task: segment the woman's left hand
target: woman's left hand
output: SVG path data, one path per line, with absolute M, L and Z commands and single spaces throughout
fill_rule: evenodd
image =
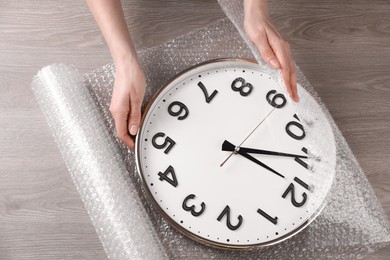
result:
M 268 14 L 268 5 L 267 1 L 261 0 L 245 0 L 244 5 L 245 11 L 244 28 L 250 40 L 254 43 L 265 62 L 272 68 L 281 70 L 282 76 L 288 92 L 290 96 L 295 102 L 299 101 L 297 90 L 296 75 L 296 71 L 288 42 L 283 39 L 273 24 Z

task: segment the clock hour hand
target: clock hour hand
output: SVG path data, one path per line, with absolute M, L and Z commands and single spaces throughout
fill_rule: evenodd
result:
M 228 142 L 232 147 L 233 147 L 233 149 L 227 150 L 222 149 L 225 151 L 232 151 L 235 153 L 237 153 L 253 162 L 254 162 L 259 165 L 277 175 L 283 178 L 284 178 L 284 176 L 273 169 L 255 158 L 247 153 L 242 151 L 241 148 L 240 148 L 236 150 L 235 147 L 235 146 Z M 224 145 L 226 141 L 227 142 L 226 140 L 224 143 Z M 230 146 L 229 147 L 230 149 Z
M 267 155 L 273 155 L 277 156 L 290 157 L 307 159 L 308 157 L 306 156 L 293 154 L 287 153 L 278 152 L 266 150 L 257 149 L 242 147 L 240 147 L 239 150 L 246 153 L 262 154 Z M 226 140 L 225 140 L 222 146 L 222 150 L 225 151 L 233 151 L 234 153 L 235 147 L 235 146 Z

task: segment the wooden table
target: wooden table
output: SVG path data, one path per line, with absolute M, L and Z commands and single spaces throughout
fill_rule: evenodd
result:
M 30 88 L 31 78 L 42 66 L 57 62 L 73 64 L 84 73 L 111 61 L 110 54 L 98 29 L 84 1 L 3 0 L 0 9 L 0 247 L 0 259 L 105 259 L 106 256 L 78 194 L 72 182 L 45 120 Z M 276 1 L 270 2 L 271 16 L 284 37 L 290 42 L 296 61 L 327 106 L 366 174 L 388 216 L 390 211 L 390 6 L 387 0 L 322 1 L 314 0 Z M 129 0 L 124 2 L 125 15 L 136 45 L 143 48 L 159 44 L 224 17 L 223 13 L 215 1 L 197 0 Z M 389 259 L 390 251 L 388 246 L 365 259 Z

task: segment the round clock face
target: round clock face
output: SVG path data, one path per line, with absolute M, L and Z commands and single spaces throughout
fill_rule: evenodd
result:
M 159 92 L 149 104 L 136 140 L 137 166 L 147 191 L 161 213 L 173 226 L 186 235 L 200 242 L 219 247 L 240 248 L 270 245 L 290 237 L 308 225 L 322 209 L 327 191 L 320 188 L 325 178 L 331 179 L 334 173 L 329 173 L 329 177 L 312 178 L 308 160 L 309 148 L 307 133 L 291 101 L 280 92 L 277 83 L 267 75 L 260 71 L 257 64 L 243 60 L 219 60 L 200 65 L 181 74 Z M 328 124 L 321 124 L 321 131 L 330 143 L 334 143 L 332 130 Z M 299 94 L 315 102 L 305 90 L 299 87 Z M 319 115 L 319 120 L 326 120 L 325 115 Z M 332 147 L 326 156 L 336 151 Z M 324 155 L 316 154 L 320 162 Z

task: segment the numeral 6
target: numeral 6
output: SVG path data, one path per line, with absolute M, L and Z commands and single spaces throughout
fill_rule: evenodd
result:
M 178 120 L 182 120 L 186 118 L 188 116 L 189 112 L 189 111 L 186 105 L 178 101 L 175 101 L 171 103 L 168 108 L 168 112 L 170 115 L 175 117 L 178 116 Z M 173 108 L 174 106 L 178 106 L 179 107 L 178 111 L 174 111 Z M 181 115 L 183 111 L 184 111 L 184 115 Z

